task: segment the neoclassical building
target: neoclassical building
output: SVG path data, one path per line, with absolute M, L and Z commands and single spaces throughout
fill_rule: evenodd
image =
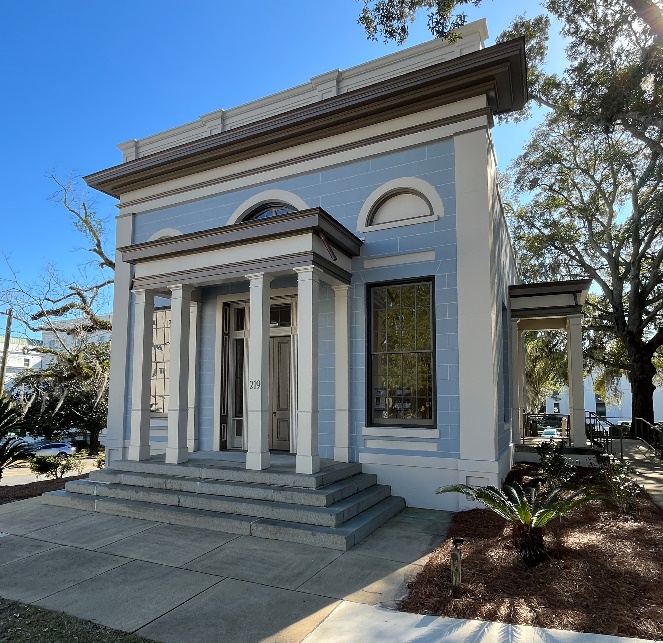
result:
M 239 462 L 249 471 L 274 472 L 289 458 L 296 475 L 316 475 L 334 463 L 354 463 L 412 506 L 458 509 L 458 497 L 434 494 L 439 486 L 453 483 L 498 484 L 512 465 L 515 428 L 512 417 L 520 417 L 519 386 L 519 339 L 526 317 L 578 315 L 580 308 L 545 303 L 543 291 L 533 308 L 521 303 L 537 292 L 517 292 L 520 312 L 512 321 L 509 288 L 519 282 L 496 180 L 496 161 L 490 133 L 494 116 L 523 108 L 527 97 L 524 41 L 516 40 L 484 48 L 485 21 L 466 25 L 458 42 L 431 41 L 347 70 L 327 72 L 302 85 L 239 107 L 215 112 L 173 130 L 120 144 L 124 162 L 86 177 L 89 186 L 119 199 L 107 455 L 109 466 L 137 470 L 131 463 L 150 462 L 182 467 L 194 461 Z

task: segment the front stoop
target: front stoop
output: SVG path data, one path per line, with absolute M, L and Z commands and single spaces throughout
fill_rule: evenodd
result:
M 391 496 L 390 487 L 376 484 L 376 475 L 362 473 L 360 463 L 330 463 L 315 474 L 298 474 L 283 467 L 274 467 L 264 471 L 250 471 L 236 464 L 210 461 L 171 465 L 152 460 L 143 462 L 116 461 L 107 469 L 91 472 L 88 480 L 67 481 L 65 490 L 46 493 L 41 499 L 46 503 L 153 521 L 199 527 L 226 532 L 314 545 L 345 551 L 357 544 L 405 507 L 404 499 Z

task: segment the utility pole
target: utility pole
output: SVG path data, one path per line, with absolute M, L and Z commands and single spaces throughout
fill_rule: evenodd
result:
M 9 348 L 11 328 L 13 315 L 13 311 L 10 307 L 6 313 L 7 317 L 6 328 L 4 338 L 4 345 L 2 357 L 0 365 L 0 394 L 4 393 L 4 386 L 6 371 Z

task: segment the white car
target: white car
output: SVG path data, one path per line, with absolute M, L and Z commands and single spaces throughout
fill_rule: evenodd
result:
M 545 440 L 548 439 L 556 439 L 561 437 L 560 433 L 557 429 L 553 428 L 547 428 L 542 432 L 541 437 L 541 438 Z
M 35 451 L 34 456 L 58 456 L 62 457 L 74 455 L 77 449 L 67 442 L 52 442 L 41 445 L 39 449 Z

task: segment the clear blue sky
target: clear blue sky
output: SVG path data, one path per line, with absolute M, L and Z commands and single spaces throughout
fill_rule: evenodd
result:
M 203 0 L 117 0 L 113 2 L 66 0 L 59 2 L 16 2 L 3 5 L 3 27 L 0 42 L 0 69 L 4 90 L 0 110 L 2 129 L 2 185 L 0 250 L 9 256 L 12 265 L 26 281 L 34 278 L 47 262 L 55 263 L 64 275 L 72 274 L 76 265 L 88 258 L 80 251 L 81 241 L 62 207 L 47 200 L 55 188 L 45 174 L 52 171 L 64 176 L 73 171 L 84 175 L 120 163 L 121 157 L 116 144 L 183 124 L 220 108 L 226 109 L 308 81 L 310 77 L 338 68 L 347 68 L 395 51 L 397 46 L 368 41 L 356 20 L 361 5 L 355 0 L 254 0 L 250 2 Z M 487 17 L 491 43 L 517 13 L 537 14 L 538 8 L 534 2 L 486 0 L 481 8 L 469 10 L 473 18 Z M 502 170 L 528 140 L 528 125 L 498 127 L 493 131 Z M 423 16 L 412 28 L 406 47 L 430 39 Z M 116 213 L 113 199 L 100 195 L 97 206 L 112 220 Z M 9 275 L 4 259 L 0 256 L 0 278 Z M 555 38 L 556 56 L 561 57 L 560 42 Z

